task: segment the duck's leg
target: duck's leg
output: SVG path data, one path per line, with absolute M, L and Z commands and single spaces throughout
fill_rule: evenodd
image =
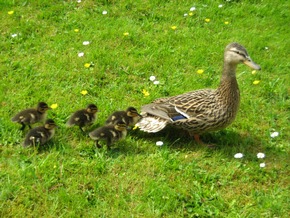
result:
M 196 142 L 201 145 L 206 146 L 210 148 L 214 148 L 215 146 L 216 145 L 207 144 L 203 142 L 200 138 L 200 135 L 199 134 L 191 133 L 189 134 L 192 136 L 193 136 Z
M 193 134 L 193 136 L 195 140 L 198 144 L 205 145 L 205 143 L 201 141 L 200 137 L 201 136 L 197 134 Z

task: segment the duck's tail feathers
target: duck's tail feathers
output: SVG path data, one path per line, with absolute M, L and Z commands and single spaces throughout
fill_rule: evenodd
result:
M 165 128 L 168 123 L 168 120 L 163 119 L 163 118 L 151 116 L 148 116 L 144 117 L 135 125 L 141 129 L 139 130 L 150 133 L 155 133 L 160 131 L 164 128 Z

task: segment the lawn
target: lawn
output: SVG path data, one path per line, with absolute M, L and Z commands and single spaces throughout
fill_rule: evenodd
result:
M 289 217 L 290 206 L 290 157 L 290 127 L 289 73 L 290 69 L 289 1 L 283 0 L 278 3 L 270 0 L 214 1 L 107 0 L 55 1 L 0 0 L 0 43 L 1 47 L 0 72 L 1 79 L 0 94 L 0 217 L 232 217 Z M 100 111 L 96 122 L 88 131 L 103 125 L 107 117 L 116 110 L 124 110 L 130 105 L 140 110 L 141 106 L 159 97 L 171 96 L 202 88 L 216 88 L 219 84 L 223 63 L 223 53 L 225 46 L 232 42 L 237 42 L 244 45 L 252 59 L 261 66 L 262 71 L 254 71 L 243 65 L 238 66 L 237 77 L 241 94 L 241 102 L 238 115 L 234 123 L 224 130 L 203 134 L 202 140 L 216 145 L 215 150 L 196 144 L 185 131 L 169 127 L 156 134 L 150 134 L 131 129 L 125 139 L 115 143 L 111 150 L 95 148 L 93 141 L 76 127 L 67 128 L 65 124 L 71 113 L 92 103 L 97 105 Z M 10 121 L 13 116 L 22 109 L 36 106 L 39 101 L 44 101 L 54 108 L 47 113 L 58 125 L 55 136 L 43 148 L 23 148 L 22 143 L 28 130 L 20 131 L 20 125 Z M 150 76 L 155 76 L 158 85 L 149 80 Z M 237 153 L 243 153 L 243 158 L 235 158 Z M 264 158 L 257 158 L 258 153 L 266 154 Z M 162 140 L 163 146 L 155 145 Z

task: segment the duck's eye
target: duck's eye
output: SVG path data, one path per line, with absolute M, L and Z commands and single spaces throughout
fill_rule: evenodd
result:
M 247 56 L 243 53 L 239 51 L 235 51 L 236 53 L 244 57 L 245 59 L 246 57 Z

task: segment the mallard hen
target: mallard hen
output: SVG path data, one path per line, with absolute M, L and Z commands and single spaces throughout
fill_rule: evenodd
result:
M 116 111 L 112 114 L 110 115 L 106 121 L 106 124 L 115 124 L 119 121 L 123 121 L 127 126 L 133 126 L 140 120 L 141 116 L 138 112 L 134 107 L 129 107 L 125 110 L 127 111 Z
M 154 133 L 159 131 L 169 124 L 182 128 L 188 131 L 190 135 L 194 137 L 197 142 L 203 144 L 199 137 L 199 135 L 205 132 L 218 130 L 226 127 L 234 121 L 239 108 L 240 96 L 238 85 L 236 78 L 236 69 L 238 64 L 242 63 L 256 70 L 260 70 L 260 66 L 252 61 L 244 47 L 237 43 L 232 43 L 226 46 L 224 54 L 224 65 L 219 87 L 216 89 L 204 89 L 193 91 L 176 96 L 157 99 L 150 104 L 142 106 L 141 111 L 142 119 L 136 124 L 142 131 Z
M 109 150 L 114 141 L 115 142 L 122 139 L 126 137 L 127 133 L 127 125 L 122 121 L 118 121 L 116 124 L 106 125 L 102 127 L 100 127 L 89 133 L 90 138 L 91 138 L 95 141 L 96 145 L 96 147 L 100 148 L 102 147 L 99 143 L 100 140 L 105 141 L 106 141 L 107 147 Z
M 15 115 L 11 120 L 13 122 L 15 122 L 21 124 L 22 126 L 20 130 L 24 130 L 27 124 L 31 130 L 31 124 L 37 123 L 43 121 L 46 117 L 46 111 L 50 109 L 52 109 L 44 102 L 39 102 L 36 108 L 32 108 L 24 110 Z
M 98 111 L 98 109 L 96 105 L 94 104 L 89 104 L 87 107 L 87 108 L 79 110 L 73 113 L 67 122 L 66 125 L 70 127 L 76 125 L 74 126 L 79 126 L 80 129 L 83 133 L 83 127 L 91 125 L 95 121 L 97 116 L 96 114 Z
M 34 146 L 39 145 L 43 145 L 53 137 L 55 133 L 55 129 L 57 126 L 55 122 L 51 119 L 48 119 L 43 126 L 36 127 L 32 129 L 28 132 L 24 141 L 23 146 L 26 147 L 32 145 Z

